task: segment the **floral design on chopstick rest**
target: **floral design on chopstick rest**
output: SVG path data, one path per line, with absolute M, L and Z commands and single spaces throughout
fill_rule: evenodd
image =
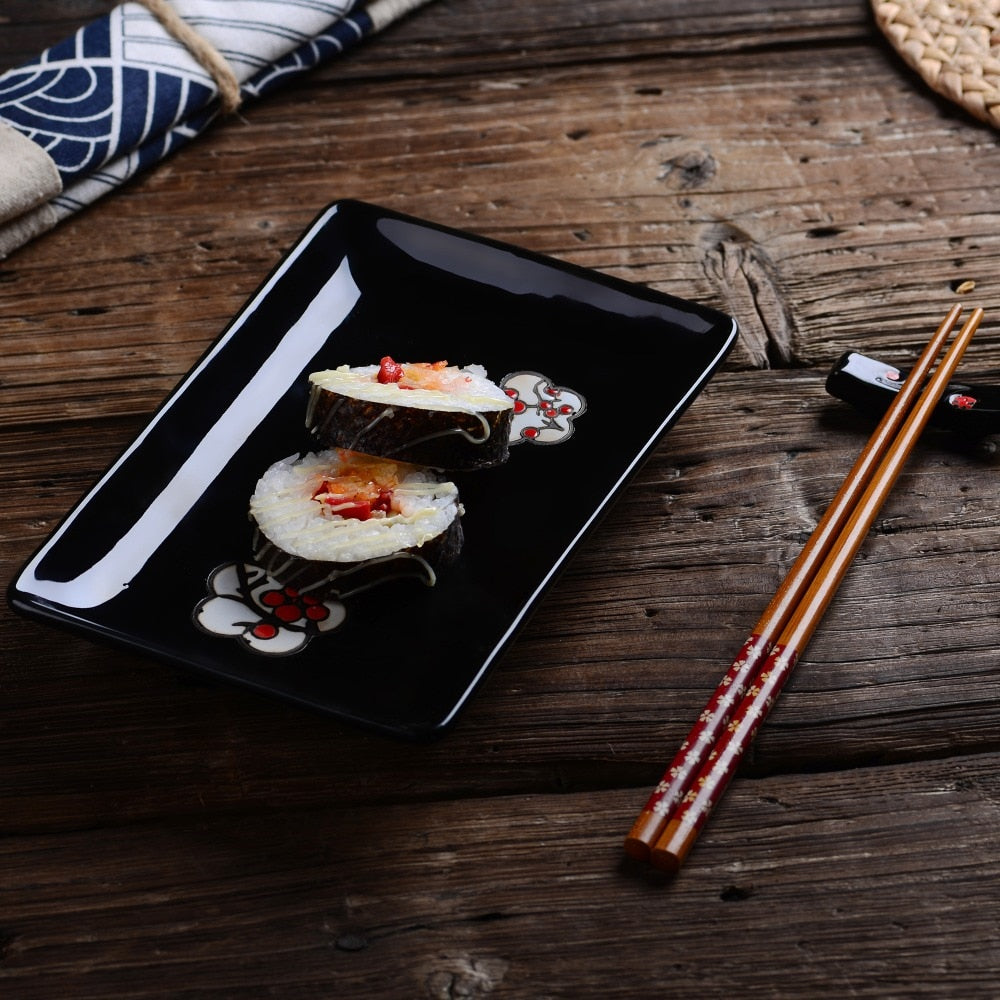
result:
M 317 635 L 335 630 L 342 624 L 346 616 L 345 606 L 337 600 L 323 600 L 300 593 L 275 581 L 260 567 L 247 563 L 230 563 L 217 568 L 207 581 L 211 595 L 196 605 L 193 617 L 196 625 L 204 631 L 217 636 L 236 638 L 252 652 L 270 655 L 287 655 L 299 652 Z
M 586 411 L 587 405 L 584 397 L 574 390 L 556 385 L 546 376 L 529 370 L 507 375 L 499 385 L 514 402 L 514 416 L 510 434 L 510 445 L 526 442 L 541 445 L 557 444 L 568 440 L 574 433 L 576 419 Z

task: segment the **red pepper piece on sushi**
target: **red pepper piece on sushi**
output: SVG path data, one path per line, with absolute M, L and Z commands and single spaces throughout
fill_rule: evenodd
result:
M 404 369 L 402 365 L 392 359 L 391 356 L 386 356 L 381 359 L 379 370 L 377 376 L 377 381 L 382 384 L 397 383 L 403 378 L 404 373 Z
M 366 500 L 349 500 L 333 497 L 326 497 L 323 502 L 330 507 L 331 513 L 347 518 L 363 521 L 370 519 L 373 504 Z

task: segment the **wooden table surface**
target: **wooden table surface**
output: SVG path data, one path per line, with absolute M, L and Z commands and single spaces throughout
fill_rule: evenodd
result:
M 681 872 L 672 878 L 624 858 L 621 841 L 660 774 L 851 465 L 872 424 L 823 390 L 828 367 L 851 347 L 905 367 L 955 301 L 987 310 L 961 371 L 971 377 L 1000 369 L 1000 150 L 997 133 L 930 92 L 883 40 L 864 0 L 599 0 L 594 3 L 439 0 L 359 48 L 239 113 L 172 158 L 0 264 L 0 498 L 0 556 L 9 578 L 131 439 L 317 212 L 333 199 L 358 198 L 507 242 L 726 310 L 741 324 L 739 345 L 580 550 L 448 736 L 427 745 L 396 742 L 26 620 L 4 607 L 0 647 L 0 992 L 4 998 L 280 998 L 995 997 L 1000 989 L 997 832 L 1000 815 L 999 458 L 992 438 L 964 442 L 930 432 L 919 445 L 783 696 Z M 0 64 L 11 68 L 110 7 L 104 0 L 7 0 L 0 22 Z

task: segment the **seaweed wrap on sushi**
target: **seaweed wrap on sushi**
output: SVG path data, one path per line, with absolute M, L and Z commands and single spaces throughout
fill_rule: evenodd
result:
M 253 549 L 254 561 L 285 586 L 295 586 L 300 592 L 343 597 L 391 579 L 414 577 L 428 585 L 436 583 L 436 570 L 456 556 L 462 545 L 461 516 L 463 512 L 456 485 L 430 469 L 338 449 L 287 458 L 274 463 L 261 477 L 250 500 L 249 515 L 254 526 Z
M 509 438 L 515 403 L 501 388 L 489 380 L 482 366 L 451 367 L 444 361 L 432 363 L 399 363 L 386 356 L 379 364 L 353 368 L 344 366 L 311 374 L 306 424 L 320 447 L 340 447 L 447 470 L 464 471 L 488 468 L 505 462 L 509 455 Z

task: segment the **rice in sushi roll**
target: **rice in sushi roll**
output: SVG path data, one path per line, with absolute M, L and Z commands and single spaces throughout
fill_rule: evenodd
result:
M 306 424 L 321 448 L 339 447 L 447 470 L 465 471 L 495 466 L 507 460 L 514 402 L 502 389 L 488 379 L 482 366 L 451 367 L 446 362 L 401 364 L 386 356 L 379 364 L 353 368 L 346 366 L 310 374 L 310 395 Z
M 435 569 L 456 555 L 462 544 L 461 513 L 457 487 L 430 469 L 336 449 L 276 461 L 261 477 L 250 501 L 250 517 L 255 527 L 253 540 L 254 560 L 282 585 L 295 587 L 301 592 L 345 596 L 390 579 L 413 576 L 432 586 L 436 581 Z

